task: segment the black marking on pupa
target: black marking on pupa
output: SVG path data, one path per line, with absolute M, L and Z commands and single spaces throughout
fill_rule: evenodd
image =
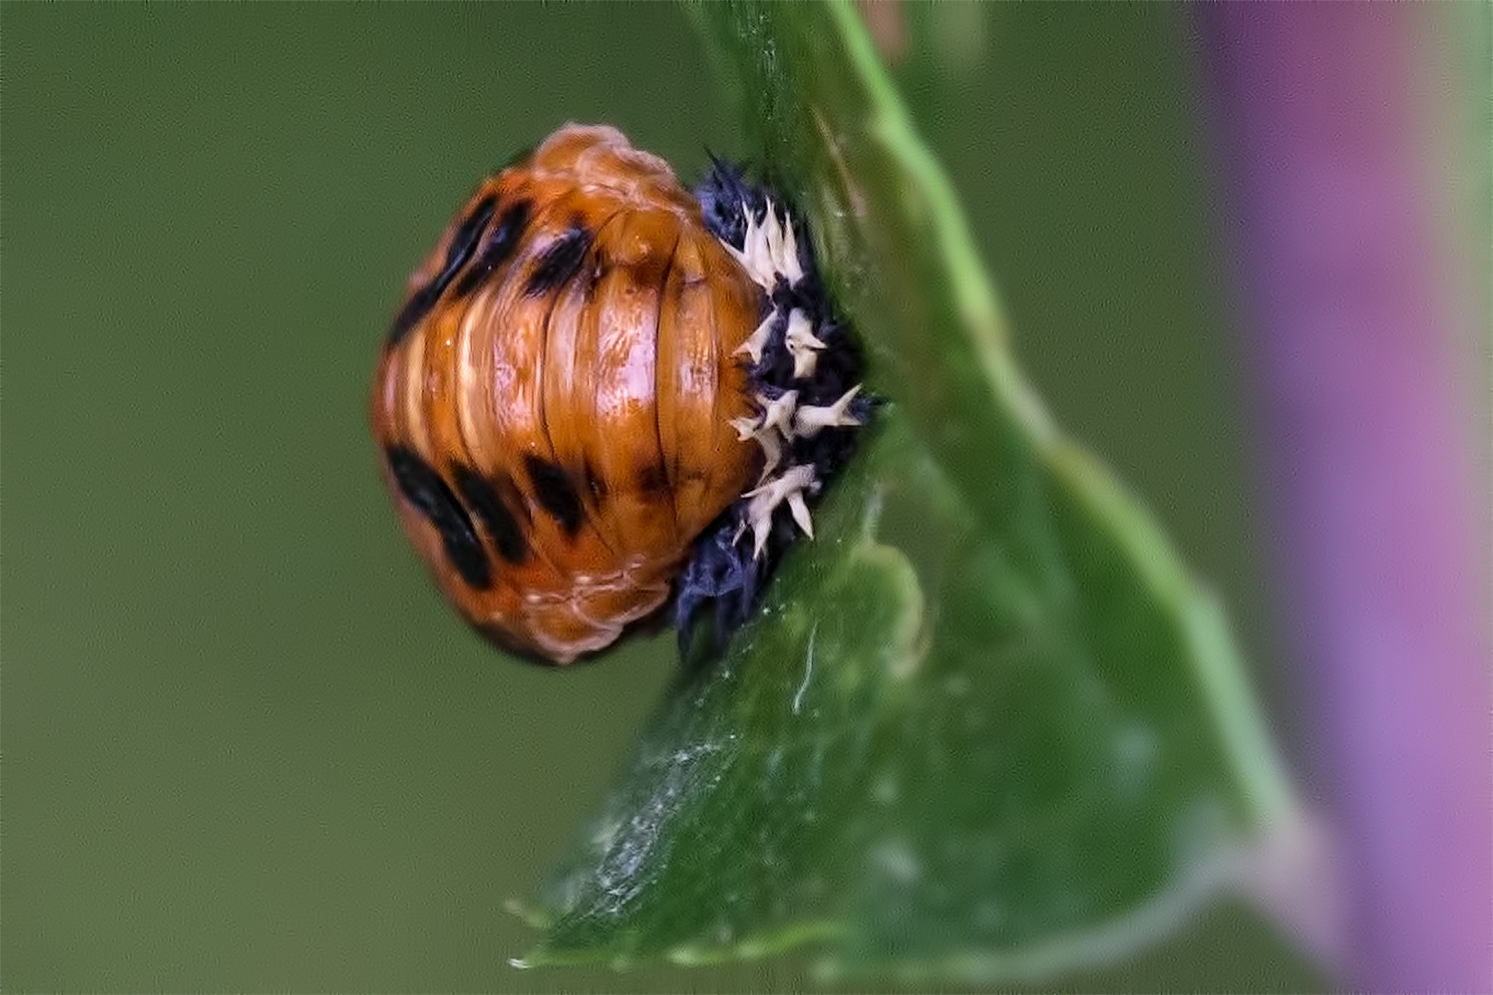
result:
M 461 298 L 470 294 L 513 256 L 524 234 L 529 220 L 530 206 L 527 200 L 519 200 L 508 206 L 499 217 L 498 223 L 492 228 L 475 258 L 457 282 L 452 291 L 455 298 Z
M 395 445 L 386 448 L 385 455 L 391 473 L 403 497 L 431 523 L 439 536 L 448 561 L 470 587 L 480 590 L 490 588 L 492 581 L 491 564 L 478 538 L 467 510 L 439 474 L 411 448 Z
M 524 288 L 525 297 L 539 297 L 569 281 L 579 268 L 595 236 L 578 220 L 551 242 L 540 254 L 529 276 Z
M 388 338 L 388 345 L 395 345 L 432 310 L 448 286 L 475 253 L 480 236 L 490 220 L 496 208 L 496 196 L 490 195 L 480 200 L 460 223 L 453 234 L 441 269 L 435 277 L 413 294 L 400 311 L 392 325 Z

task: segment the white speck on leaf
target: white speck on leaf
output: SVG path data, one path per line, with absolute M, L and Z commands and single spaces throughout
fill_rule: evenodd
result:
M 922 875 L 922 866 L 913 850 L 902 840 L 891 839 L 882 841 L 871 849 L 871 858 L 875 867 L 896 883 L 905 885 L 915 883 Z
M 791 706 L 793 714 L 799 714 L 803 696 L 810 683 L 814 661 L 815 641 L 817 634 L 817 622 L 811 631 L 807 648 L 805 669 L 802 681 L 793 698 Z

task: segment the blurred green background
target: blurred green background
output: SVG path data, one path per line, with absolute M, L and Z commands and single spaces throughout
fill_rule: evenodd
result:
M 3 5 L 0 9 L 3 505 L 0 670 L 0 984 L 7 990 L 592 990 L 797 989 L 809 983 L 798 960 L 709 971 L 517 971 L 507 966 L 534 938 L 502 903 L 528 894 L 598 797 L 676 666 L 671 635 L 631 644 L 603 664 L 559 673 L 505 661 L 451 616 L 398 532 L 365 428 L 366 381 L 405 278 L 478 178 L 567 119 L 611 122 L 690 176 L 712 151 L 739 153 L 739 135 L 682 12 L 672 5 Z M 1168 6 L 987 6 L 941 14 L 939 58 L 911 57 L 898 68 L 915 116 L 952 174 L 1013 320 L 1020 358 L 1059 418 L 1147 498 L 1191 563 L 1221 590 L 1263 683 L 1272 685 L 1267 610 L 1248 505 L 1247 450 L 1208 215 L 1211 198 L 1180 9 Z M 1299 987 L 1303 977 L 1261 929 L 1224 916 L 1113 974 L 1069 981 L 1075 987 Z

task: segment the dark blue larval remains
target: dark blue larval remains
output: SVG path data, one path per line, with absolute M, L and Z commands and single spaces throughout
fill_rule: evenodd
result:
M 806 233 L 781 200 L 747 181 L 738 169 L 713 157 L 713 170 L 695 189 L 707 228 L 730 249 L 766 293 L 761 324 L 742 349 L 757 416 L 733 423 L 743 440 L 753 439 L 764 449 L 764 471 L 756 487 L 743 495 L 700 537 L 677 588 L 674 613 L 682 648 L 688 645 L 689 625 L 703 607 L 712 606 L 715 642 L 718 648 L 747 618 L 776 566 L 800 530 L 811 535 L 810 512 L 827 483 L 851 455 L 859 429 L 869 418 L 874 402 L 861 392 L 861 351 L 828 302 Z

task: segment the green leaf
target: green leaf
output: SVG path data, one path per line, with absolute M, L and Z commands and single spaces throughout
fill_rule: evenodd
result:
M 1258 843 L 1305 824 L 1253 704 L 1219 609 L 1191 581 L 1150 519 L 1092 459 L 1056 431 L 1014 367 L 1000 310 L 946 178 L 916 134 L 849 4 L 730 3 L 691 7 L 724 77 L 734 82 L 755 160 L 772 165 L 772 183 L 807 214 L 832 292 L 870 352 L 870 387 L 886 400 L 855 459 L 816 511 L 816 539 L 792 550 L 753 621 L 734 637 L 725 657 L 684 669 L 611 794 L 528 915 L 545 937 L 523 963 L 696 963 L 759 957 L 806 946 L 832 968 L 975 980 L 1026 979 L 1105 959 L 1154 940 L 1260 868 Z

